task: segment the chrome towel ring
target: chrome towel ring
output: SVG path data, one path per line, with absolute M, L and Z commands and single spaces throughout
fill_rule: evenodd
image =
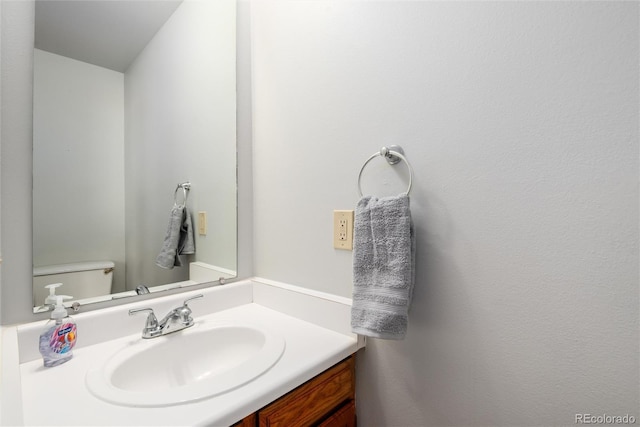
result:
M 191 186 L 190 182 L 184 182 L 186 183 L 177 184 L 177 186 L 174 192 L 174 207 L 185 206 L 187 201 L 189 191 Z M 178 192 L 179 188 L 183 190 L 183 200 L 182 204 L 178 204 Z
M 358 193 L 360 197 L 364 197 L 361 188 L 361 182 L 362 174 L 365 168 L 370 161 L 379 156 L 385 158 L 390 165 L 394 165 L 400 162 L 401 160 L 405 162 L 409 171 L 409 183 L 408 188 L 405 194 L 409 195 L 412 187 L 413 170 L 411 165 L 404 155 L 402 147 L 395 145 L 388 147 L 382 147 L 380 151 L 373 154 L 366 160 L 361 169 L 358 176 Z

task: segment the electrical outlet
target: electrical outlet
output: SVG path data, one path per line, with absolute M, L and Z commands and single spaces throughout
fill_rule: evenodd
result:
M 338 249 L 351 250 L 353 249 L 353 236 L 354 214 L 354 210 L 334 210 L 333 233 L 334 248 Z

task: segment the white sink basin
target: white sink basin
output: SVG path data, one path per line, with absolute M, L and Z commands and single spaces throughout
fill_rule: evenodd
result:
M 87 372 L 86 385 L 92 394 L 101 399 L 114 404 L 137 407 L 154 407 L 175 405 L 204 399 L 223 393 L 247 383 L 268 370 L 278 361 L 285 348 L 284 339 L 257 326 L 198 324 L 179 332 L 152 339 L 137 338 L 112 356 L 103 367 Z

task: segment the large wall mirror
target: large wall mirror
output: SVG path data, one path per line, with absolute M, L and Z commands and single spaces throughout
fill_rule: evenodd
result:
M 33 143 L 33 311 L 45 311 L 44 300 L 49 291 L 45 284 L 63 283 L 56 293 L 73 296 L 73 301 L 85 304 L 237 276 L 236 109 L 236 9 L 235 0 L 36 0 L 35 15 Z M 168 264 L 157 257 L 177 245 L 184 253 Z

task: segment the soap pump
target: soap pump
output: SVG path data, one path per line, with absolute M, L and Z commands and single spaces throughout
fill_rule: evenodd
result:
M 77 337 L 77 328 L 75 323 L 71 317 L 69 317 L 66 309 L 63 304 L 63 300 L 72 298 L 71 296 L 61 295 L 54 295 L 55 307 L 51 313 L 49 322 L 45 325 L 45 331 L 40 335 L 39 344 L 39 350 L 42 355 L 45 367 L 50 367 L 59 365 L 66 362 L 72 358 L 72 350 L 75 345 Z
M 63 285 L 62 283 L 53 283 L 55 284 L 51 284 L 44 286 L 44 287 L 49 290 L 49 295 L 45 298 L 44 305 L 45 307 L 49 307 L 54 310 L 56 303 L 56 288 L 57 288 Z

